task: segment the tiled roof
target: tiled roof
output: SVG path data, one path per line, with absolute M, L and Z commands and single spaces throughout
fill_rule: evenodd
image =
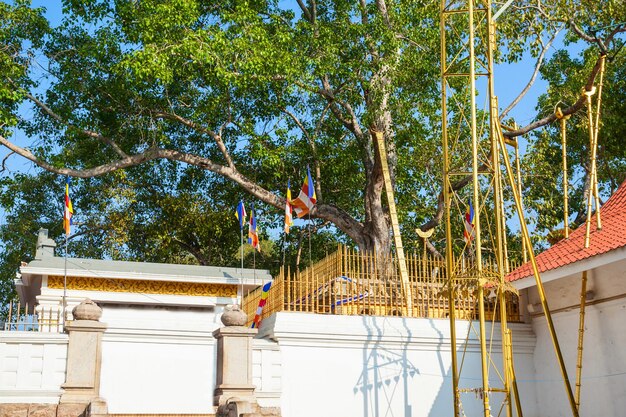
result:
M 568 239 L 563 239 L 545 251 L 536 256 L 539 272 L 549 271 L 554 269 L 626 246 L 626 181 L 624 181 L 617 190 L 600 209 L 602 228 L 597 231 L 595 214 L 592 218 L 589 248 L 584 248 L 586 228 L 585 222 L 571 233 Z M 507 275 L 507 280 L 512 281 L 518 280 L 532 275 L 532 268 L 529 261 Z

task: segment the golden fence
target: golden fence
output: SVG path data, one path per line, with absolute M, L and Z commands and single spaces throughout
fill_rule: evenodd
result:
M 6 313 L 6 318 L 4 321 L 4 325 L 0 327 L 0 330 L 11 331 L 33 331 L 59 333 L 62 329 L 62 319 L 60 309 L 44 309 L 27 303 L 23 304 L 18 300 L 8 302 Z
M 396 258 L 392 257 L 385 258 L 371 254 L 365 254 L 340 246 L 337 251 L 302 271 L 292 271 L 288 268 L 282 268 L 273 280 L 266 303 L 262 311 L 261 320 L 278 311 L 292 311 L 325 314 L 395 316 L 433 318 L 447 318 L 450 311 L 445 261 L 426 255 L 407 255 L 406 259 L 412 297 L 412 309 L 408 309 L 401 285 Z M 478 315 L 478 302 L 476 294 L 476 279 L 469 279 L 474 275 L 475 265 L 463 258 L 456 263 L 455 304 L 456 317 L 460 319 L 476 319 Z M 500 313 L 494 285 L 487 284 L 483 301 L 487 319 L 499 321 Z M 251 324 L 253 320 L 263 291 L 261 286 L 244 297 L 243 307 Z M 512 291 L 506 291 L 506 312 L 508 321 L 520 321 L 518 296 Z M 494 267 L 485 262 L 483 266 L 483 276 L 496 275 Z M 463 275 L 469 277 L 464 283 Z

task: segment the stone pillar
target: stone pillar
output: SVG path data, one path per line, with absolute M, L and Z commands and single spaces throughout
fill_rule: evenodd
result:
M 106 402 L 99 397 L 100 381 L 102 336 L 108 325 L 98 322 L 103 312 L 92 300 L 85 299 L 82 303 L 75 307 L 72 312 L 75 320 L 67 323 L 66 328 L 69 334 L 66 380 L 62 387 L 64 391 L 60 399 L 60 404 L 84 404 L 88 409 L 87 415 L 95 416 L 107 414 Z
M 217 372 L 216 387 L 214 395 L 214 405 L 218 406 L 218 415 L 230 415 L 236 404 L 237 415 L 257 409 L 257 404 L 254 392 L 255 387 L 252 383 L 252 341 L 258 330 L 246 327 L 247 315 L 236 307 L 226 310 L 221 319 L 225 326 L 214 331 L 213 335 L 217 340 Z

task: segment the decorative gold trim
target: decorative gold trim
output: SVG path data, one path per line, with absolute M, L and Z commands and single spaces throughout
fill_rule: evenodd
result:
M 77 290 L 107 292 L 116 292 L 158 294 L 193 296 L 224 297 L 229 297 L 233 298 L 237 296 L 237 285 L 233 284 L 195 283 L 160 281 L 102 278 L 82 277 L 67 277 L 67 290 Z M 63 289 L 63 276 L 48 276 L 48 288 L 55 289 Z

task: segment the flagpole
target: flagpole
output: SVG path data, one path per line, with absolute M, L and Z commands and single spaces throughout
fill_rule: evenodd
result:
M 308 232 L 309 254 L 309 266 L 312 266 L 311 246 L 311 221 L 310 210 L 308 213 L 308 228 L 309 234 Z
M 242 308 L 243 296 L 243 276 L 244 260 L 244 256 L 243 235 L 243 227 L 240 226 L 240 239 L 241 257 L 241 261 L 240 282 L 241 286 L 240 290 L 239 305 L 240 309 Z
M 65 331 L 66 317 L 66 303 L 67 281 L 67 268 L 68 246 L 68 235 L 66 232 L 65 236 L 64 267 L 63 293 L 62 306 L 62 330 Z

